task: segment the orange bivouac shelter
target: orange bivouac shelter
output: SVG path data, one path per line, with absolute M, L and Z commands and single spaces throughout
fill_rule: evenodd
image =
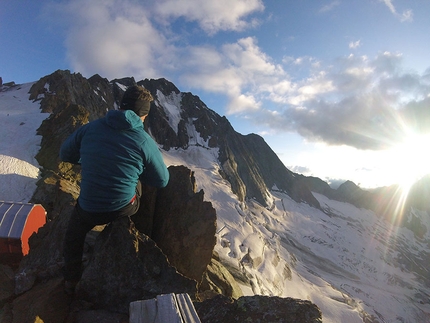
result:
M 46 210 L 39 204 L 4 202 L 0 201 L 0 258 L 13 261 L 15 262 L 20 260 L 23 256 L 28 254 L 29 250 L 29 246 L 28 241 L 31 235 L 46 223 Z

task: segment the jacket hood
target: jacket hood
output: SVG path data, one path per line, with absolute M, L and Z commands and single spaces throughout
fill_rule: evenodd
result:
M 115 129 L 121 130 L 125 130 L 135 128 L 143 127 L 143 123 L 139 116 L 134 112 L 130 110 L 110 110 L 106 115 L 106 123 L 111 127 Z

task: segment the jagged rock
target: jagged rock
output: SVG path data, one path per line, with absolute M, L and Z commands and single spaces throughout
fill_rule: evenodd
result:
M 93 323 L 97 322 L 104 323 L 128 323 L 129 319 L 128 315 L 121 313 L 117 313 L 105 310 L 81 310 L 73 313 L 69 316 L 70 318 L 67 323 Z
M 36 322 L 66 322 L 69 312 L 69 308 L 72 298 L 64 293 L 62 281 L 60 277 L 39 283 L 29 291 L 17 297 L 12 304 L 12 313 L 13 319 L 9 323 Z
M 204 273 L 202 282 L 199 288 L 201 292 L 199 294 L 199 299 L 202 300 L 213 297 L 219 294 L 236 299 L 243 296 L 242 290 L 230 272 L 216 259 L 213 257 L 210 263 L 207 268 L 206 272 Z
M 90 304 L 74 298 L 64 293 L 62 278 L 52 278 L 36 285 L 29 291 L 21 295 L 14 297 L 13 302 L 6 304 L 2 309 L 0 305 L 0 323 L 46 322 L 83 323 L 97 322 L 110 323 L 124 323 L 128 322 L 128 314 L 114 312 L 107 310 L 99 310 L 89 309 Z
M 93 304 L 95 308 L 109 309 L 128 314 L 129 303 L 137 300 L 154 298 L 158 295 L 172 293 L 188 293 L 191 297 L 195 297 L 196 289 L 196 282 L 181 275 L 168 262 L 167 258 L 151 239 L 137 231 L 129 218 L 125 217 L 108 224 L 97 238 L 94 249 L 94 255 L 85 269 L 76 290 L 77 296 Z
M 216 241 L 215 235 L 216 231 L 216 212 L 211 203 L 203 201 L 204 194 L 202 189 L 196 194 L 195 179 L 192 171 L 184 166 L 171 166 L 169 169 L 170 177 L 169 184 L 158 192 L 155 210 L 154 226 L 152 236 L 154 240 L 167 256 L 170 262 L 183 274 L 199 282 L 201 281 L 203 273 L 210 262 Z
M 75 204 L 75 196 L 73 193 L 77 188 L 76 184 L 61 180 L 55 174 L 45 179 L 44 186 L 39 181 L 39 193 L 42 197 L 45 191 L 47 195 L 38 202 L 50 201 L 50 212 L 53 219 L 49 221 L 34 234 L 29 238 L 30 251 L 22 260 L 15 276 L 15 290 L 16 294 L 20 294 L 30 289 L 37 280 L 43 280 L 52 277 L 56 277 L 61 275 L 60 271 L 63 264 L 63 242 L 65 233 L 69 219 Z
M 98 75 L 94 75 L 88 80 L 79 73 L 71 73 L 67 70 L 57 70 L 57 71 L 42 78 L 31 87 L 30 92 L 30 100 L 41 100 L 41 111 L 56 114 L 70 105 L 82 105 L 89 113 L 90 120 L 94 120 L 104 116 L 107 111 L 114 108 L 114 97 L 108 80 L 102 78 Z
M 4 303 L 14 295 L 14 272 L 12 268 L 8 266 L 0 264 L 0 308 L 2 307 Z
M 211 299 L 198 303 L 194 304 L 197 312 L 202 323 L 219 323 L 242 322 L 265 323 L 269 322 L 288 323 L 292 322 L 297 323 L 322 323 L 322 319 L 321 312 L 317 306 L 309 301 L 290 298 L 286 298 L 262 296 L 255 296 L 241 297 L 236 301 L 221 295 Z
M 59 169 L 59 165 L 65 163 L 60 163 L 59 157 L 59 152 L 61 145 L 68 136 L 78 128 L 84 124 L 88 123 L 90 114 L 85 108 L 79 105 L 70 105 L 55 114 L 51 114 L 48 118 L 44 120 L 38 130 L 38 134 L 42 136 L 41 148 L 35 157 L 40 165 L 42 165 L 47 170 L 57 171 Z M 70 167 L 70 169 L 74 169 L 76 174 L 76 167 Z
M 145 80 L 137 83 L 151 91 L 155 101 L 148 117 L 148 129 L 157 129 L 151 132 L 158 143 L 162 145 L 167 150 L 173 147 L 186 148 L 191 145 L 197 145 L 220 148 L 219 157 L 223 177 L 231 183 L 232 190 L 242 202 L 247 198 L 253 198 L 266 207 L 271 204 L 268 190 L 275 186 L 289 194 L 298 202 L 305 202 L 312 206 L 319 207 L 319 203 L 307 189 L 307 187 L 301 187 L 300 192 L 294 188 L 296 181 L 294 174 L 288 170 L 273 151 L 261 137 L 255 134 L 243 135 L 236 132 L 226 118 L 219 115 L 210 109 L 196 96 L 189 93 L 182 93 L 170 82 L 164 79 L 154 80 Z M 176 129 L 172 129 L 169 123 L 169 119 L 163 106 L 164 102 L 160 102 L 158 90 L 166 97 L 180 99 L 180 120 Z
M 163 107 L 164 102 L 161 102 L 161 99 L 158 94 L 159 91 L 170 100 L 175 101 L 182 100 L 180 91 L 171 83 L 164 79 L 154 80 L 146 79 L 137 83 L 143 86 L 150 91 L 154 98 L 154 102 L 151 105 L 151 109 L 145 122 L 146 129 L 156 129 L 156 131 L 151 131 L 154 138 L 165 150 L 176 147 L 185 148 L 189 146 L 189 139 L 183 127 L 179 127 L 174 130 L 168 120 L 172 116 L 168 116 L 166 111 Z

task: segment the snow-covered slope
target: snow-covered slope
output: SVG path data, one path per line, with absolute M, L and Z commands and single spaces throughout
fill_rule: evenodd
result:
M 162 151 L 167 165 L 185 165 L 195 172 L 197 187 L 205 191 L 205 200 L 211 201 L 217 212 L 217 243 L 215 248 L 225 266 L 235 275 L 246 295 L 256 294 L 271 295 L 309 299 L 321 308 L 324 322 L 430 322 L 430 304 L 429 277 L 427 266 L 430 237 L 428 232 L 419 240 L 409 229 L 394 227 L 391 223 L 376 216 L 373 212 L 329 199 L 322 195 L 313 193 L 322 206 L 322 210 L 294 201 L 287 195 L 275 189 L 270 190 L 272 204 L 265 208 L 254 200 L 240 202 L 232 192 L 229 182 L 221 178 L 218 157 L 218 149 L 208 147 L 195 129 L 190 129 L 193 133 L 193 141 L 186 150 L 174 149 Z M 39 168 L 34 158 L 41 138 L 36 135 L 36 129 L 47 115 L 40 113 L 39 104 L 28 101 L 29 84 L 0 91 L 0 107 L 2 139 L 0 146 L 1 164 L 0 171 L 5 180 L 1 181 L 1 199 L 20 201 L 27 201 L 34 190 Z M 170 116 L 178 116 L 179 101 L 172 98 L 167 101 Z M 414 209 L 415 216 L 430 229 L 429 214 Z M 30 175 L 25 165 L 29 164 L 32 171 Z M 13 179 L 5 182 L 9 175 L 14 175 Z M 172 126 L 178 121 L 171 117 Z M 27 179 L 22 182 L 15 178 Z
M 236 277 L 241 277 L 244 294 L 274 295 L 307 299 L 318 305 L 323 312 L 323 322 L 363 322 L 364 318 L 381 322 L 430 322 L 429 290 L 417 275 L 399 262 L 399 258 L 406 257 L 417 263 L 421 262 L 420 252 L 426 252 L 430 241 L 429 232 L 422 240 L 418 240 L 409 229 L 394 227 L 386 221 L 377 217 L 372 211 L 357 208 L 349 204 L 331 200 L 320 194 L 314 194 L 323 207 L 324 212 L 304 204 L 298 204 L 281 192 L 272 191 L 273 203 L 271 207 L 265 208 L 251 200 L 241 204 L 231 192 L 228 182 L 224 181 L 219 174 L 215 150 L 199 147 L 193 147 L 186 150 L 173 150 L 163 153 L 168 164 L 185 164 L 195 171 L 198 189 L 204 189 L 206 199 L 212 202 L 217 211 L 218 227 L 216 250 L 229 269 L 236 273 Z M 428 214 L 416 211 L 416 215 L 430 228 Z
M 12 87 L 4 86 L 0 87 L 0 194 L 0 200 L 6 201 L 27 202 L 31 197 L 36 187 L 36 184 L 39 173 L 39 166 L 34 157 L 38 153 L 41 137 L 36 135 L 36 131 L 43 120 L 50 115 L 39 111 L 40 104 L 30 101 L 28 92 L 32 83 L 22 85 Z
M 272 204 L 265 208 L 253 199 L 241 203 L 232 192 L 229 183 L 221 177 L 217 149 L 211 149 L 198 138 L 198 133 L 193 133 L 193 139 L 200 144 L 190 145 L 187 150 L 173 149 L 163 152 L 166 162 L 170 165 L 184 164 L 195 172 L 198 189 L 204 189 L 206 200 L 211 201 L 217 212 L 218 225 L 216 250 L 224 263 L 238 278 L 245 294 L 277 295 L 311 300 L 321 308 L 324 322 L 408 322 L 430 322 L 430 311 L 428 282 L 430 277 L 426 267 L 430 240 L 429 232 L 420 240 L 408 229 L 394 226 L 388 220 L 377 216 L 374 212 L 330 199 L 317 193 L 313 193 L 321 206 L 322 210 L 294 201 L 284 193 L 271 188 Z M 430 218 L 427 213 L 414 210 L 415 216 L 430 229 Z M 409 267 L 409 263 L 416 263 L 416 268 Z

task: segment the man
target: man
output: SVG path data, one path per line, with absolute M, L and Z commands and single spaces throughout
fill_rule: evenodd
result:
M 118 218 L 135 214 L 139 208 L 141 189 L 140 181 L 148 185 L 160 188 L 167 186 L 169 174 L 157 145 L 144 129 L 143 122 L 150 111 L 150 103 L 153 99 L 149 91 L 137 85 L 128 88 L 123 95 L 119 110 L 109 110 L 105 117 L 91 122 L 77 129 L 62 145 L 60 151 L 60 160 L 81 165 L 81 191 L 67 229 L 64 242 L 64 256 L 65 262 L 64 275 L 66 292 L 72 293 L 81 276 L 82 257 L 86 234 L 96 225 L 106 224 Z

